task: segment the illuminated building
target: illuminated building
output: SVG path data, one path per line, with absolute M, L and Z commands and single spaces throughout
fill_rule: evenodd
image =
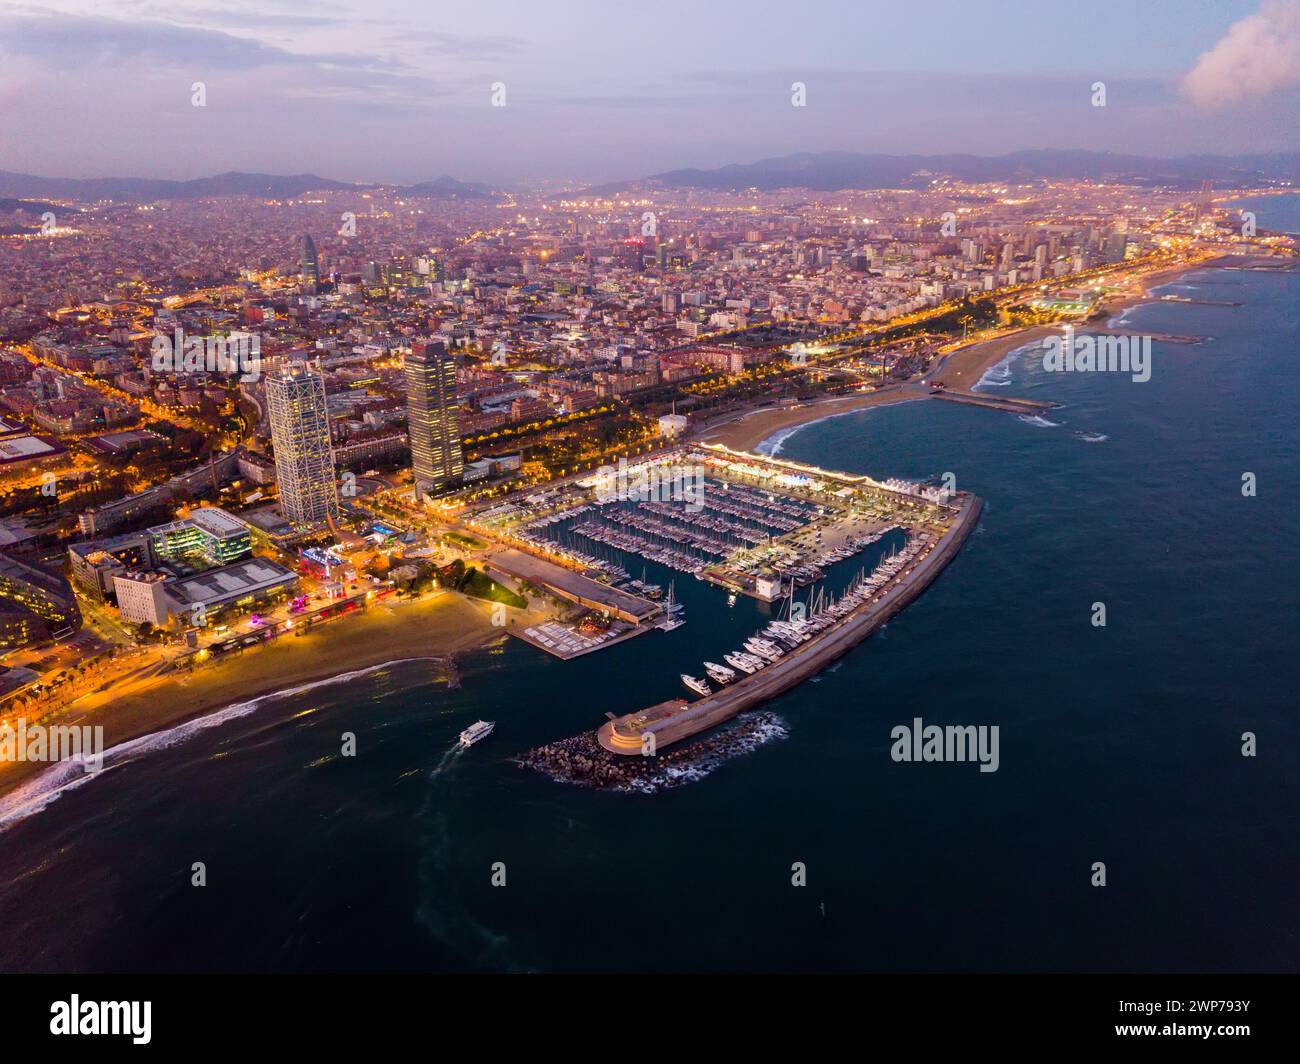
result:
M 70 585 L 61 576 L 0 553 L 0 647 L 15 648 L 50 639 L 64 638 L 81 629 L 82 617 Z
M 251 536 L 249 526 L 237 518 L 216 507 L 202 507 L 183 520 L 151 528 L 149 532 L 157 552 L 161 557 L 186 561 L 195 560 L 214 566 L 227 564 L 251 552 Z
M 314 290 L 320 279 L 318 255 L 312 237 L 304 234 L 300 264 L 300 273 L 303 286 L 309 286 Z
M 440 341 L 415 340 L 405 362 L 409 435 L 411 443 L 412 464 L 417 499 L 426 494 L 438 494 L 460 485 L 463 475 L 463 460 L 457 415 L 456 364 Z
M 324 380 L 321 374 L 309 365 L 300 363 L 284 366 L 265 380 L 281 512 L 299 530 L 315 528 L 337 521 L 339 510 Z

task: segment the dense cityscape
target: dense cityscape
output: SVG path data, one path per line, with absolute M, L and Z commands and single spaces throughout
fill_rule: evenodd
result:
M 565 566 L 598 587 L 630 579 L 625 569 L 538 539 L 522 544 L 548 569 L 523 568 L 494 549 L 521 545 L 485 520 L 516 506 L 560 512 L 565 484 L 618 462 L 665 463 L 676 443 L 757 410 L 789 409 L 836 397 L 885 398 L 922 380 L 953 353 L 1001 351 L 988 341 L 1030 326 L 1094 322 L 1154 276 L 1219 257 L 1292 256 L 1291 240 L 1244 226 L 1206 184 L 1199 191 L 1067 180 L 976 186 L 935 174 L 917 191 L 729 193 L 652 189 L 603 196 L 579 191 L 529 197 L 486 192 L 422 199 L 383 190 L 306 192 L 288 201 L 235 196 L 200 201 L 17 203 L 0 240 L 0 404 L 3 408 L 6 714 L 58 724 L 147 682 L 153 685 L 328 622 L 364 626 L 366 610 L 384 599 L 468 598 L 510 633 L 533 632 L 533 611 L 546 611 L 556 631 L 610 633 L 620 615 L 590 589 L 565 590 Z M 784 593 L 779 572 L 808 561 L 807 551 L 778 559 L 769 531 L 733 542 L 767 545 L 768 601 Z M 111 706 L 94 718 L 118 736 Z M 626 617 L 648 627 L 660 609 Z
M 544 996 L 561 975 L 710 977 L 711 1018 L 734 1012 L 755 1032 L 781 1028 L 730 975 L 843 975 L 861 980 L 848 1024 L 968 1053 L 973 1043 L 1255 1042 L 1291 1035 L 1282 974 L 1294 975 L 1300 589 L 1295 480 L 1300 392 L 1300 0 L 1059 4 L 736 3 L 430 5 L 114 0 L 0 1 L 0 967 L 7 983 L 16 1044 L 370 1052 L 437 1019 L 507 1014 L 534 1045 L 610 1023 Z M 826 1032 L 824 982 L 790 981 L 779 1019 Z
M 234 197 L 189 203 L 61 203 L 16 206 L 0 246 L 5 559 L 11 588 L 3 620 L 10 654 L 5 680 L 11 712 L 31 706 L 50 719 L 82 694 L 153 665 L 182 669 L 360 608 L 378 595 L 435 593 L 452 564 L 475 564 L 457 527 L 464 512 L 630 456 L 652 454 L 672 438 L 753 408 L 880 391 L 923 376 L 941 354 L 1013 326 L 1095 318 L 1096 305 L 1151 272 L 1216 256 L 1285 251 L 1285 238 L 1249 233 L 1211 194 L 1058 180 L 1017 186 L 965 185 L 937 176 L 918 192 L 636 194 L 413 200 L 378 191 L 309 193 L 288 201 Z

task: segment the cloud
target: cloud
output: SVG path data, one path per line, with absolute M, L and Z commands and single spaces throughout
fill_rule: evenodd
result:
M 425 32 L 403 28 L 395 40 L 420 45 L 429 53 L 441 57 L 472 60 L 491 60 L 519 54 L 526 44 L 523 38 L 506 34 L 469 35 L 437 31 Z
M 1219 108 L 1242 101 L 1262 97 L 1300 82 L 1300 0 L 1265 0 L 1259 12 L 1237 21 L 1211 50 L 1201 55 L 1195 66 L 1183 79 L 1182 89 L 1198 107 Z
M 66 70 L 92 66 L 126 68 L 131 64 L 147 64 L 152 67 L 190 68 L 200 63 L 236 71 L 275 66 L 370 67 L 376 62 L 370 57 L 351 54 L 300 54 L 253 39 L 215 31 L 149 21 L 129 21 L 51 12 L 40 17 L 0 17 L 0 53 L 33 58 Z

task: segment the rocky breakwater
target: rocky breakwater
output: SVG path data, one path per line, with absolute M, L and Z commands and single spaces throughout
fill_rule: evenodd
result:
M 723 762 L 752 751 L 769 741 L 786 737 L 788 732 L 782 719 L 770 711 L 741 715 L 733 723 L 707 738 L 649 757 L 631 757 L 614 755 L 603 749 L 591 731 L 538 747 L 519 756 L 516 760 L 520 766 L 540 772 L 556 781 L 627 793 L 649 793 L 701 779 Z

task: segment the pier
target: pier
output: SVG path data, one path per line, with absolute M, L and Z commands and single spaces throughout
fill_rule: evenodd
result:
M 1019 398 L 995 396 L 973 391 L 946 389 L 935 389 L 931 394 L 933 398 L 1031 416 L 1040 415 L 1054 408 L 1056 403 Z
M 926 589 L 959 551 L 978 521 L 983 502 L 974 495 L 963 495 L 952 525 L 916 562 L 868 602 L 811 641 L 795 649 L 770 666 L 694 703 L 675 698 L 644 710 L 611 719 L 595 732 L 599 746 L 612 755 L 642 756 L 644 735 L 651 732 L 656 751 L 719 725 L 746 710 L 778 696 L 818 672 L 873 633 Z
M 1160 296 L 1161 301 L 1189 304 L 1234 307 L 1243 305 L 1236 301 L 1196 298 L 1170 294 Z

